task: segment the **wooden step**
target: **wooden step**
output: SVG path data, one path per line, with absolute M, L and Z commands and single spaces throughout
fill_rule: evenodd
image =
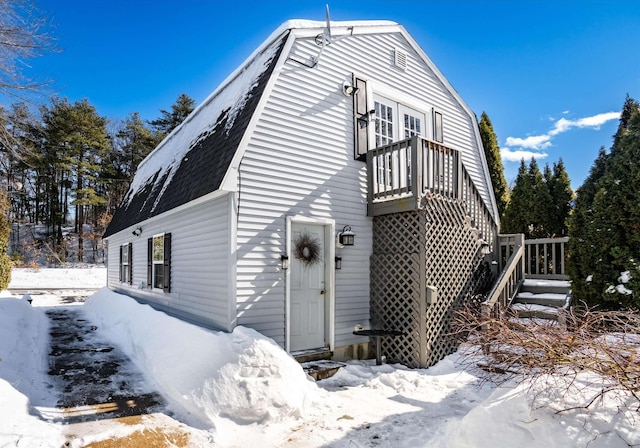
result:
M 317 381 L 319 381 L 330 377 L 336 374 L 340 368 L 345 366 L 346 364 L 338 362 L 327 360 L 320 360 L 318 361 L 313 361 L 301 363 L 303 370 Z
M 525 279 L 525 280 L 521 288 L 521 292 L 527 292 L 535 294 L 547 293 L 552 294 L 568 294 L 571 290 L 571 282 L 569 281 L 552 280 L 542 279 Z
M 314 349 L 302 350 L 291 352 L 291 354 L 295 360 L 302 364 L 308 362 L 324 360 L 328 360 L 332 359 L 333 355 L 332 351 L 326 348 L 316 348 Z
M 524 291 L 526 292 L 519 292 L 516 296 L 514 303 L 537 305 L 548 306 L 562 308 L 567 306 L 567 293 L 535 293 Z
M 537 304 L 527 304 L 517 303 L 512 305 L 512 310 L 516 313 L 519 318 L 535 318 L 553 320 L 557 320 L 561 309 L 560 307 L 539 305 Z

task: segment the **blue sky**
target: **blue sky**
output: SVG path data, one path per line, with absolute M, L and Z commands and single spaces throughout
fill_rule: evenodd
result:
M 514 180 L 520 158 L 536 154 L 541 167 L 563 158 L 574 188 L 580 187 L 601 145 L 609 149 L 626 93 L 640 100 L 640 0 L 512 1 L 351 0 L 329 2 L 332 20 L 385 19 L 403 24 L 478 116 L 485 110 L 491 119 L 503 152 L 507 181 Z M 120 119 L 137 110 L 148 121 L 158 117 L 161 109 L 168 109 L 180 93 L 187 93 L 199 103 L 264 40 L 283 22 L 293 18 L 324 20 L 325 0 L 268 1 L 124 0 L 37 0 L 37 6 L 52 16 L 60 51 L 32 61 L 32 72 L 54 80 L 53 90 L 73 101 L 86 97 L 101 115 Z

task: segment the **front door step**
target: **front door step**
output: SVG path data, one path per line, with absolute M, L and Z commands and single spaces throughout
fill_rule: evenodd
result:
M 291 354 L 297 362 L 301 363 L 312 362 L 310 361 L 330 360 L 333 355 L 332 351 L 326 348 L 316 348 L 312 349 L 302 350 L 291 352 Z
M 324 379 L 329 378 L 335 374 L 340 368 L 345 366 L 346 364 L 338 362 L 326 360 L 320 360 L 318 361 L 312 361 L 301 363 L 303 369 L 308 375 L 312 377 L 317 381 Z

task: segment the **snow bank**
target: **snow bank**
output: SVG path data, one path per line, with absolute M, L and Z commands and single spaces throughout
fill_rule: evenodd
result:
M 11 281 L 9 285 L 9 289 L 16 288 L 21 288 L 25 289 L 34 288 L 41 288 L 54 290 L 60 288 L 87 288 L 91 289 L 104 287 L 106 284 L 106 267 L 80 268 L 41 268 L 36 270 L 28 268 L 13 268 L 11 272 Z
M 306 407 L 315 401 L 319 392 L 315 384 L 303 371 L 299 364 L 270 339 L 251 329 L 237 327 L 233 333 L 213 332 L 184 322 L 140 304 L 128 297 L 103 288 L 86 301 L 85 308 L 100 328 L 131 357 L 146 374 L 155 381 L 171 402 L 184 410 L 200 425 L 216 426 L 216 419 L 227 418 L 238 424 L 260 423 L 265 424 L 303 415 Z
M 595 447 L 605 448 L 635 446 L 640 442 L 640 433 L 636 428 L 637 422 L 631 411 L 625 414 L 621 411 L 615 412 L 616 404 L 608 400 L 587 410 L 581 407 L 600 391 L 593 384 L 594 378 L 589 379 L 587 375 L 579 375 L 576 381 L 578 389 L 574 389 L 568 394 L 563 393 L 564 388 L 556 377 L 549 377 L 547 385 L 542 381 L 533 385 L 526 380 L 520 384 L 497 388 L 491 396 L 470 411 L 462 420 L 448 424 L 439 437 L 433 438 L 427 447 L 475 447 L 479 446 L 545 448 L 554 446 Z M 482 441 L 487 439 L 488 429 L 491 435 L 490 444 L 485 445 Z M 627 404 L 633 405 L 630 399 Z
M 42 309 L 30 307 L 28 301 L 14 298 L 0 298 L 0 446 L 16 446 L 61 447 L 65 440 L 56 427 L 49 425 L 31 414 L 32 401 L 41 402 L 47 391 L 45 378 L 48 343 L 48 321 Z

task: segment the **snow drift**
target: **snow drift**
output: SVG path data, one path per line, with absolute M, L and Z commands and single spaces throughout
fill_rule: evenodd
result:
M 128 297 L 103 288 L 86 302 L 85 308 L 102 330 L 131 357 L 146 375 L 157 383 L 177 412 L 185 411 L 195 424 L 212 427 L 217 418 L 224 417 L 238 424 L 278 422 L 287 417 L 300 417 L 317 396 L 318 389 L 314 382 L 304 373 L 300 365 L 272 340 L 251 329 L 238 327 L 230 334 L 212 331 L 186 323 L 143 305 Z

